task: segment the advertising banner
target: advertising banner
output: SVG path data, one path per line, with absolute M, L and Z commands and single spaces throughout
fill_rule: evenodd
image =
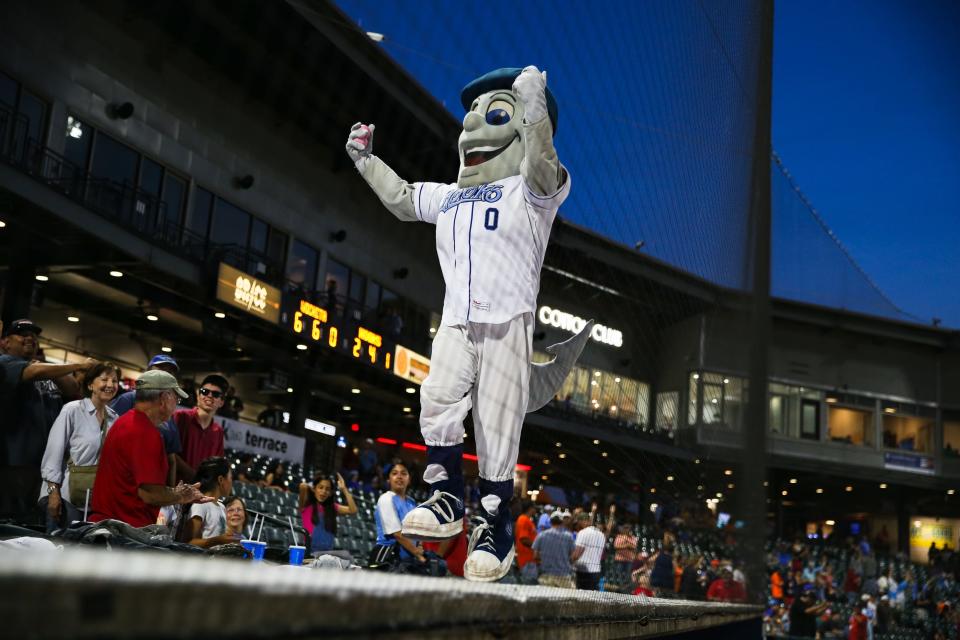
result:
M 395 351 L 394 366 L 394 374 L 404 379 L 421 385 L 429 373 L 430 369 L 430 359 L 418 353 L 397 344 Z
M 230 419 L 217 418 L 223 425 L 225 432 L 225 448 L 281 459 L 288 462 L 303 464 L 305 438 Z
M 273 323 L 278 322 L 280 313 L 281 293 L 279 289 L 258 280 L 252 276 L 224 263 L 220 263 L 218 273 L 216 293 L 217 299 L 253 315 Z
M 884 465 L 887 469 L 903 471 L 928 475 L 934 475 L 934 462 L 932 458 L 923 456 L 905 454 L 889 452 L 884 452 Z

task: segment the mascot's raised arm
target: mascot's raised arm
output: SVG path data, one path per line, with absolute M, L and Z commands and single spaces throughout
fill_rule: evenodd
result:
M 496 581 L 505 575 L 512 564 L 514 548 L 510 503 L 524 414 L 543 405 L 559 388 L 590 335 L 591 323 L 567 342 L 548 348 L 557 358 L 547 365 L 531 365 L 533 327 L 541 269 L 554 217 L 570 191 L 570 177 L 558 158 L 553 142 L 558 116 L 557 104 L 546 84 L 546 73 L 532 66 L 495 70 L 471 82 L 463 90 L 460 97 L 466 112 L 459 141 L 460 168 L 457 184 L 404 181 L 372 152 L 375 125 L 354 124 L 345 147 L 360 173 L 389 211 L 402 221 L 423 221 L 436 225 L 436 247 L 446 287 L 441 323 L 433 342 L 430 372 L 421 389 L 420 427 L 427 447 L 427 465 L 423 477 L 432 490 L 430 499 L 401 515 L 403 537 L 442 541 L 462 532 L 464 484 L 462 464 L 465 415 L 472 409 L 480 477 L 481 510 L 468 546 L 464 577 L 478 581 Z

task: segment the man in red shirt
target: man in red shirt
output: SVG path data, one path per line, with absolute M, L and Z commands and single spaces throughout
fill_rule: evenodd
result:
M 527 499 L 522 502 L 522 512 L 516 521 L 514 529 L 516 557 L 523 581 L 532 584 L 536 584 L 537 575 L 532 546 L 537 534 L 537 530 L 533 518 L 536 512 L 536 505 Z M 530 568 L 524 569 L 529 563 L 533 563 Z
M 171 374 L 159 370 L 149 370 L 137 379 L 134 408 L 116 420 L 108 432 L 103 445 L 92 493 L 90 521 L 96 522 L 107 519 L 116 519 L 135 527 L 142 527 L 155 524 L 161 506 L 213 501 L 199 492 L 199 485 L 179 485 L 173 488 L 166 485 L 168 464 L 159 426 L 173 415 L 179 398 L 188 397 Z
M 204 378 L 197 392 L 197 404 L 195 408 L 178 410 L 173 414 L 173 419 L 179 433 L 182 449 L 182 457 L 186 464 L 184 468 L 178 470 L 178 477 L 185 481 L 191 481 L 200 462 L 208 457 L 222 457 L 224 453 L 224 431 L 222 426 L 213 420 L 218 410 L 223 406 L 226 392 L 229 387 L 228 379 L 218 374 L 210 374 Z
M 708 589 L 706 597 L 708 601 L 733 602 L 746 602 L 746 594 L 743 585 L 733 579 L 732 571 L 729 566 L 724 566 L 721 571 L 721 576 L 712 582 Z

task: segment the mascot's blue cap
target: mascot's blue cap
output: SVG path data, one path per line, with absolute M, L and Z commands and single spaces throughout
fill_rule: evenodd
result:
M 522 68 L 500 68 L 477 78 L 466 85 L 461 92 L 461 102 L 464 109 L 469 110 L 474 99 L 481 95 L 494 90 L 501 89 L 511 90 L 514 81 L 522 71 Z M 548 86 L 545 93 L 548 115 L 551 122 L 554 136 L 557 130 L 558 120 L 558 108 L 556 100 Z

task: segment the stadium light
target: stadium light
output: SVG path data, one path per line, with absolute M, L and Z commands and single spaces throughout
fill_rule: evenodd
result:
M 299 344 L 297 344 L 296 348 L 299 350 L 304 351 L 308 349 L 308 345 L 301 343 Z
M 403 412 L 406 413 L 410 413 L 412 409 L 409 407 L 403 407 Z
M 851 492 L 853 491 L 853 487 L 849 485 L 845 487 L 845 491 L 847 492 Z
M 954 495 L 955 491 L 954 489 L 948 489 L 947 491 L 947 495 Z
M 147 320 L 152 322 L 156 322 L 160 319 L 157 315 L 153 314 L 148 314 L 146 317 Z
M 295 390 L 291 387 L 288 387 L 287 390 L 288 393 L 293 393 L 294 391 Z
M 599 487 L 600 484 L 599 481 L 594 481 L 594 483 L 593 483 L 595 487 Z
M 161 349 L 162 352 L 168 353 L 172 352 L 172 348 L 168 346 L 162 346 Z
M 6 224 L 4 221 L 0 220 L 0 229 L 5 228 Z
M 413 387 L 407 387 L 405 390 L 406 393 L 410 394 L 414 394 L 416 393 L 416 389 Z
M 351 410 L 351 406 L 347 405 L 343 405 L 342 408 L 343 411 L 349 411 Z
M 68 322 L 76 323 L 80 321 L 79 317 L 71 315 L 67 316 L 67 318 Z
M 670 475 L 665 479 L 670 482 L 674 481 L 674 476 Z
M 729 476 L 731 476 L 733 473 L 732 469 L 727 469 L 725 470 L 724 471 L 724 475 Z
M 782 490 L 781 493 L 782 496 L 786 496 L 788 495 L 788 491 L 786 490 Z
M 821 494 L 825 491 L 821 488 L 817 488 L 816 491 L 817 494 Z
M 560 453 L 558 457 L 561 459 L 565 459 L 566 457 L 566 453 Z
M 727 486 L 727 488 L 732 490 L 733 489 L 735 488 L 735 484 L 733 483 L 729 483 Z
M 360 394 L 361 392 L 362 391 L 358 388 L 352 388 L 351 391 L 352 394 Z
M 795 478 L 791 478 L 789 481 L 790 484 L 797 484 L 798 480 Z
M 880 489 L 885 489 L 887 488 L 887 484 L 885 483 L 880 483 L 879 486 Z
M 46 282 L 50 279 L 47 275 L 43 274 L 36 274 L 34 279 L 40 282 Z
M 616 473 L 615 469 L 611 468 L 610 470 L 609 468 L 609 473 L 612 475 Z
M 914 522 L 914 526 L 918 527 L 922 527 L 922 522 L 919 520 L 915 520 Z
M 835 521 L 833 520 L 826 520 L 825 523 L 828 526 L 833 526 L 835 525 Z
M 384 34 L 370 31 L 365 33 L 372 41 L 377 42 L 382 42 L 385 38 Z
M 598 445 L 600 444 L 600 440 L 598 439 L 594 439 L 593 442 L 594 445 Z
M 218 311 L 214 313 L 214 317 L 218 319 L 224 319 L 226 316 L 226 314 Z
M 557 447 L 561 447 L 562 445 L 562 443 L 560 442 L 556 442 L 555 445 Z
M 606 458 L 607 456 L 608 458 L 608 452 L 602 452 L 602 457 Z
M 548 465 L 550 464 L 550 459 L 546 458 L 545 457 L 542 461 L 543 464 Z
M 121 271 L 117 270 L 111 270 L 109 273 L 110 276 L 116 278 L 120 278 L 124 275 Z

